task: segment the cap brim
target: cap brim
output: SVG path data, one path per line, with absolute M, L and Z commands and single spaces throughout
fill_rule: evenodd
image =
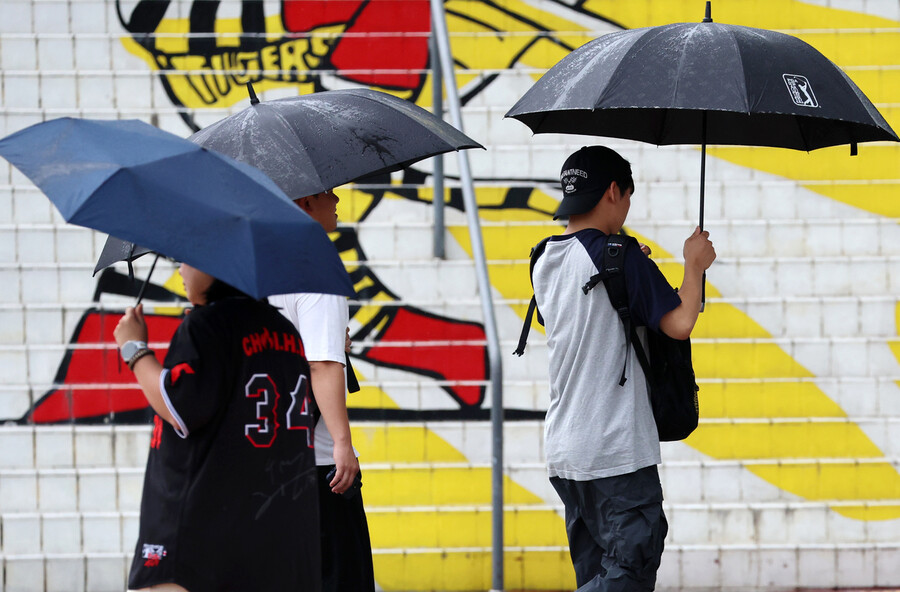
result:
M 602 198 L 603 192 L 594 191 L 596 192 L 583 193 L 578 195 L 573 195 L 565 196 L 561 202 L 553 218 L 555 220 L 589 212 Z

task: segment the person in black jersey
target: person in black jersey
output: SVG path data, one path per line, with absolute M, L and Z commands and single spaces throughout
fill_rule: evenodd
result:
M 255 300 L 207 274 L 182 263 L 181 272 L 189 301 L 195 306 L 176 331 L 162 365 L 147 346 L 147 332 L 141 305 L 128 308 L 113 334 L 155 414 L 143 489 L 139 534 L 128 582 L 131 589 L 207 591 L 267 591 L 300 590 L 315 592 L 321 590 L 317 479 L 314 457 L 309 370 L 300 336 L 290 322 L 264 300 Z

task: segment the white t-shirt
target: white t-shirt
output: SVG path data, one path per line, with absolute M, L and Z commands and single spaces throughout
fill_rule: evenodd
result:
M 598 230 L 584 230 L 572 235 L 552 237 L 533 269 L 533 282 L 538 308 L 545 322 L 549 350 L 550 400 L 545 423 L 545 452 L 550 476 L 579 481 L 584 481 L 630 473 L 660 462 L 660 446 L 643 372 L 631 346 L 626 342 L 622 322 L 611 304 L 602 281 L 585 296 L 580 288 L 597 270 L 607 238 Z M 647 324 L 656 327 L 661 316 L 681 302 L 651 260 L 628 250 L 625 268 L 633 313 L 636 308 L 650 319 Z M 627 379 L 624 385 L 618 385 L 627 356 Z
M 330 361 L 345 364 L 345 345 L 346 331 L 349 321 L 349 306 L 346 297 L 327 294 L 300 293 L 272 296 L 268 298 L 269 303 L 280 310 L 298 330 L 303 341 L 306 357 L 310 362 L 319 361 Z M 320 417 L 315 429 L 315 453 L 317 466 L 334 465 L 333 454 L 334 442 L 326 426 L 324 418 Z M 358 452 L 354 448 L 354 452 L 358 457 Z

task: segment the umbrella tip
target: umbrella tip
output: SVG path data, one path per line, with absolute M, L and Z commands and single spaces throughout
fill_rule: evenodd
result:
M 251 105 L 255 105 L 260 102 L 254 90 L 251 82 L 247 82 L 247 86 Z
M 713 22 L 711 15 L 711 1 L 707 0 L 705 8 L 705 16 L 702 22 Z

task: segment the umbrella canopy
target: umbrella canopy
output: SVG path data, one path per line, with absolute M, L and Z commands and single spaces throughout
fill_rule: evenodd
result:
M 133 276 L 132 262 L 140 257 L 153 251 L 130 242 L 119 239 L 112 236 L 108 236 L 93 271 L 94 276 L 101 270 L 114 264 L 121 261 L 127 262 L 129 266 L 129 275 Z
M 0 153 L 45 193 L 68 222 L 107 233 L 193 266 L 257 298 L 279 293 L 308 292 L 353 295 L 353 287 L 336 250 L 321 226 L 295 206 L 271 180 L 254 168 L 136 120 L 106 121 L 62 118 L 31 126 L 0 140 Z
M 537 133 L 553 132 L 617 137 L 660 145 L 683 144 L 719 144 L 781 147 L 808 151 L 829 146 L 881 140 L 899 141 L 896 134 L 872 104 L 840 68 L 807 43 L 795 37 L 773 31 L 712 22 L 707 11 L 707 19 L 699 23 L 680 23 L 611 33 L 594 40 L 571 52 L 535 83 L 505 115 L 520 120 Z
M 188 138 L 193 142 L 259 168 L 271 178 L 292 199 L 313 195 L 370 175 L 398 170 L 425 158 L 451 151 L 484 147 L 441 119 L 418 106 L 389 94 L 368 89 L 344 89 L 316 93 L 263 102 L 254 99 L 250 107 L 204 128 Z

